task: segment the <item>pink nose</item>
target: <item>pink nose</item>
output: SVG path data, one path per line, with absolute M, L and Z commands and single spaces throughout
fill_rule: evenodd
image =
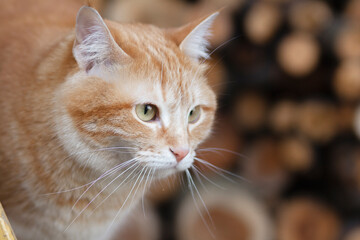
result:
M 189 148 L 187 147 L 171 147 L 170 150 L 173 154 L 175 157 L 177 162 L 179 162 L 186 157 L 189 152 Z

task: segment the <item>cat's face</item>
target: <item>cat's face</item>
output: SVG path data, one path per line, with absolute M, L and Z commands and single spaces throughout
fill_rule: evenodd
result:
M 59 121 L 58 131 L 62 131 L 64 144 L 68 151 L 81 152 L 76 159 L 85 165 L 97 170 L 107 170 L 123 162 L 130 160 L 134 163 L 152 170 L 158 176 L 165 176 L 175 172 L 185 170 L 193 164 L 196 148 L 209 134 L 214 117 L 216 106 L 215 96 L 205 80 L 204 72 L 206 67 L 197 58 L 202 56 L 194 52 L 185 52 L 185 47 L 180 47 L 177 38 L 189 30 L 185 28 L 174 31 L 165 31 L 151 26 L 137 25 L 119 25 L 108 22 L 112 38 L 102 32 L 106 38 L 102 43 L 97 39 L 97 46 L 92 45 L 92 51 L 95 46 L 106 54 L 100 52 L 99 56 L 91 55 L 83 44 L 78 36 L 74 48 L 74 55 L 80 67 L 79 71 L 70 76 L 59 93 L 63 108 L 61 122 Z M 100 19 L 86 8 L 85 17 L 90 18 L 92 26 Z M 95 29 L 97 38 L 101 37 L 101 29 L 97 25 Z M 78 15 L 78 26 L 81 20 Z M 88 35 L 82 39 L 89 39 Z M 189 36 L 190 32 L 184 35 Z

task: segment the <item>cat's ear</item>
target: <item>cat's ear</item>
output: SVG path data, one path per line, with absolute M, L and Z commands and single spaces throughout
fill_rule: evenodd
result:
M 211 35 L 210 29 L 213 23 L 219 12 L 215 12 L 209 16 L 190 23 L 182 27 L 175 29 L 169 30 L 169 33 L 173 39 L 178 45 L 181 50 L 188 56 L 198 60 L 198 59 L 202 58 L 206 59 L 209 58 L 208 49 L 209 44 L 208 39 Z
M 91 7 L 83 6 L 77 14 L 75 32 L 76 36 L 73 48 L 73 54 L 80 68 L 89 73 L 95 72 L 104 68 L 111 68 L 111 65 L 127 63 L 131 58 L 117 45 L 105 23 L 97 11 Z

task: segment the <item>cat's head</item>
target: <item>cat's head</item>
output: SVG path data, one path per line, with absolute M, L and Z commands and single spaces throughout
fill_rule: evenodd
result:
M 58 98 L 62 106 L 62 115 L 57 124 L 58 131 L 67 150 L 76 156 L 77 161 L 94 169 L 103 171 L 133 158 L 132 162 L 153 169 L 161 176 L 187 169 L 193 164 L 196 148 L 209 134 L 214 118 L 216 107 L 215 95 L 208 85 L 204 74 L 206 67 L 203 60 L 208 57 L 206 39 L 209 35 L 209 29 L 217 13 L 203 19 L 175 29 L 161 29 L 150 25 L 136 24 L 121 24 L 108 21 L 104 22 L 98 13 L 90 7 L 84 7 L 78 12 L 73 53 L 79 69 L 70 75 L 59 92 Z

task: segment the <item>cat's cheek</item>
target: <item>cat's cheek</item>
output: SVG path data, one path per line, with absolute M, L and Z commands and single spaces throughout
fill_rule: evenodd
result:
M 176 167 L 176 170 L 179 171 L 185 171 L 185 170 L 190 168 L 193 164 L 194 163 L 194 159 L 193 156 L 189 156 L 191 155 L 188 156 L 181 161 L 180 161 Z
M 203 141 L 209 136 L 211 132 L 211 128 L 213 123 L 213 117 L 207 117 L 209 118 L 205 118 L 205 120 L 198 125 L 193 128 L 190 132 L 190 137 L 192 145 L 193 144 L 199 144 Z

